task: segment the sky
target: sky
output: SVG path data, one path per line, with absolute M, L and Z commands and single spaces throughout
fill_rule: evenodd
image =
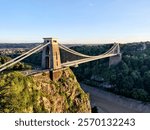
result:
M 150 0 L 0 0 L 0 42 L 43 42 L 42 38 L 47 37 L 51 37 L 58 38 L 59 41 L 63 43 L 104 43 L 117 42 L 124 43 L 129 42 L 146 41 L 150 41 Z

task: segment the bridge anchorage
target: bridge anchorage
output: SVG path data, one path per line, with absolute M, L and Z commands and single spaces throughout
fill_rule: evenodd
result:
M 34 75 L 39 74 L 44 72 L 48 72 L 50 75 L 51 80 L 57 80 L 61 77 L 62 71 L 62 69 L 64 69 L 71 66 L 76 67 L 80 64 L 105 58 L 109 58 L 109 66 L 115 65 L 119 63 L 120 62 L 122 57 L 120 52 L 120 48 L 119 44 L 115 43 L 108 51 L 102 54 L 95 56 L 91 56 L 80 53 L 73 50 L 63 45 L 58 43 L 57 39 L 51 38 L 44 38 L 44 43 L 41 44 L 33 48 L 19 56 L 9 61 L 4 64 L 0 65 L 0 72 L 4 71 L 5 70 L 11 66 L 19 62 L 33 54 L 42 50 L 42 57 L 41 70 L 39 70 L 25 71 L 28 73 L 25 75 Z M 60 54 L 60 49 L 66 53 L 64 57 L 65 59 L 64 63 L 63 60 L 61 58 L 62 54 Z

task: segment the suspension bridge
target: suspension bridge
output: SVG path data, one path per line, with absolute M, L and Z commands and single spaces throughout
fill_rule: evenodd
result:
M 58 43 L 58 40 L 53 38 L 44 38 L 44 42 L 41 44 L 33 48 L 19 56 L 1 65 L 0 66 L 0 72 L 1 72 L 14 65 L 19 62 L 35 53 L 36 53 L 42 50 L 42 57 L 41 70 L 34 70 L 30 71 L 27 75 L 35 74 L 43 72 L 50 72 L 50 76 L 52 80 L 54 80 L 58 78 L 62 69 L 64 68 L 73 66 L 76 67 L 80 64 L 86 63 L 88 62 L 106 58 L 109 58 L 109 66 L 117 64 L 121 61 L 121 58 L 120 47 L 118 43 L 115 43 L 109 50 L 102 54 L 95 56 L 91 56 L 83 54 L 73 50 L 68 47 L 63 45 L 63 44 Z M 67 53 L 65 56 L 65 62 L 62 62 L 61 59 L 60 49 Z

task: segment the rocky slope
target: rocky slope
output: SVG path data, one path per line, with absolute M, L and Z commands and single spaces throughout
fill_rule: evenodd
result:
M 57 81 L 51 81 L 48 74 L 43 74 L 35 76 L 25 76 L 18 72 L 8 73 L 10 74 L 5 74 L 0 76 L 0 112 L 53 112 L 51 113 L 60 112 L 91 112 L 90 102 L 89 101 L 89 97 L 81 88 L 74 75 L 70 69 L 66 69 L 65 71 L 64 69 L 61 78 Z

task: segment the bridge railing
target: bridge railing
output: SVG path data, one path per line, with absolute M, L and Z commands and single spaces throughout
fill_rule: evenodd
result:
M 37 52 L 45 47 L 49 44 L 51 43 L 49 42 L 43 45 L 40 45 L 36 47 L 21 55 L 9 61 L 4 64 L 3 63 L 0 67 L 0 72 L 12 66 L 13 65 L 14 65 L 19 62 L 33 54 Z
M 109 57 L 116 55 L 117 55 L 118 51 L 120 48 L 119 49 L 119 44 L 114 44 L 109 50 L 102 54 L 95 56 L 91 56 L 80 53 L 69 48 L 61 44 L 59 44 L 59 47 L 65 51 L 74 55 L 82 57 L 82 59 L 75 60 L 70 62 L 62 63 L 62 66 L 69 66 L 83 63 L 95 60 L 104 58 Z M 5 63 L 0 66 L 0 72 L 17 63 L 28 57 L 33 54 L 39 51 L 45 47 L 50 44 L 50 42 L 46 42 L 48 43 L 42 45 L 42 44 L 39 45 L 26 52 L 19 56 Z M 117 48 L 117 53 L 115 52 L 116 50 Z

